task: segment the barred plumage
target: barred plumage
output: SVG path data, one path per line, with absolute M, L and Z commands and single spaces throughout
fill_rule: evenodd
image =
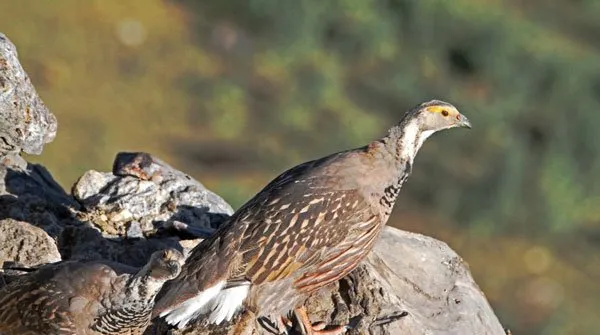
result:
M 338 153 L 299 165 L 281 174 L 237 211 L 223 227 L 193 250 L 179 277 L 165 286 L 159 297 L 153 314 L 162 316 L 171 324 L 181 327 L 199 315 L 206 314 L 208 322 L 219 323 L 224 320 L 217 317 L 214 311 L 228 308 L 231 315 L 243 305 L 259 316 L 266 316 L 275 319 L 299 307 L 308 294 L 346 275 L 356 267 L 372 248 L 393 207 L 402 186 L 410 174 L 415 155 L 427 137 L 436 131 L 459 126 L 470 126 L 467 119 L 450 104 L 439 101 L 432 101 L 420 105 L 409 111 L 398 125 L 390 129 L 387 136 L 364 147 Z M 306 325 L 305 313 L 300 313 L 301 320 Z M 320 332 L 307 326 L 309 333 Z M 233 294 L 235 287 L 245 287 Z M 225 301 L 225 295 L 231 298 Z
M 142 334 L 149 323 L 155 295 L 166 280 L 174 278 L 179 272 L 183 263 L 183 256 L 173 248 L 163 251 L 155 252 L 148 263 L 136 273 L 122 273 L 122 267 L 115 264 L 96 262 L 83 263 L 68 261 L 44 266 L 32 273 L 16 278 L 0 290 L 0 335 L 45 335 L 60 334 L 85 335 L 114 334 L 129 335 Z

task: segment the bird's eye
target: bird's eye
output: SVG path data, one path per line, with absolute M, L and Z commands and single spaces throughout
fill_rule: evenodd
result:
M 449 115 L 449 112 L 446 110 L 442 110 L 441 114 L 446 117 L 447 116 Z

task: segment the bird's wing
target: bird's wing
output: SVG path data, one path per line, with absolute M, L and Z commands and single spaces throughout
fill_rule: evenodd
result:
M 33 273 L 23 275 L 16 279 L 0 290 L 0 333 L 26 333 L 30 331 L 37 331 L 41 333 L 77 334 L 77 328 L 69 309 L 69 302 L 75 293 L 68 281 L 77 280 L 70 276 L 71 270 L 80 266 L 80 264 L 69 262 L 62 262 L 58 264 L 45 265 Z
M 300 278 L 296 279 L 294 283 L 295 287 L 300 291 L 309 293 L 332 282 L 340 279 L 352 271 L 367 255 L 373 247 L 377 237 L 383 226 L 378 215 L 372 214 L 369 209 L 365 209 L 365 214 L 362 218 L 357 220 L 356 216 L 345 219 L 347 224 L 352 226 L 346 231 L 343 239 L 337 243 L 328 245 L 319 259 L 315 262 L 314 266 L 307 268 Z
M 294 276 L 297 289 L 309 291 L 341 278 L 354 268 L 370 249 L 379 229 L 379 220 L 363 197 L 357 190 L 351 189 L 336 190 L 328 187 L 321 187 L 323 181 L 319 178 L 298 179 L 292 184 L 285 185 L 271 195 L 260 218 L 252 218 L 252 211 L 248 220 L 254 223 L 245 231 L 240 248 L 242 256 L 243 275 L 254 284 L 280 280 Z
M 381 227 L 379 213 L 374 213 L 371 206 L 357 189 L 343 184 L 348 182 L 338 178 L 345 173 L 338 170 L 352 164 L 332 164 L 330 159 L 309 162 L 287 172 L 272 182 L 259 194 L 251 207 L 240 213 L 238 217 L 248 227 L 243 232 L 239 249 L 240 276 L 246 278 L 254 284 L 280 280 L 293 277 L 297 288 L 301 290 L 310 291 L 342 277 L 352 270 L 369 251 Z M 347 159 L 347 154 L 343 153 L 332 159 Z

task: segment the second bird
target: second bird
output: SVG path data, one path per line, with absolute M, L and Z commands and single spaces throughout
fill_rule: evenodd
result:
M 270 182 L 267 186 L 233 214 L 229 221 L 210 238 L 198 245 L 187 260 L 180 275 L 165 286 L 155 307 L 154 314 L 162 316 L 170 324 L 182 327 L 202 314 L 209 323 L 218 324 L 230 319 L 243 307 L 258 316 L 278 320 L 293 310 L 308 334 L 335 334 L 344 330 L 340 326 L 326 331 L 311 324 L 302 305 L 307 296 L 318 289 L 343 277 L 353 270 L 368 254 L 389 217 L 402 185 L 411 173 L 414 158 L 424 141 L 436 131 L 458 127 L 471 127 L 469 121 L 452 105 L 443 101 L 433 100 L 419 105 L 407 112 L 400 122 L 389 130 L 386 136 L 363 147 L 334 154 L 293 167 Z

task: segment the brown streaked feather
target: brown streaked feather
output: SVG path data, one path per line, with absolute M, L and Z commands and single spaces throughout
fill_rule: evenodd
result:
M 276 190 L 271 189 L 269 201 L 259 214 L 263 221 L 250 214 L 247 220 L 256 222 L 243 233 L 240 249 L 246 262 L 246 276 L 254 285 L 300 275 L 304 279 L 298 279 L 298 288 L 309 289 L 303 284 L 310 278 L 319 275 L 326 281 L 322 283 L 312 280 L 310 286 L 318 287 L 345 275 L 361 260 L 368 250 L 377 234 L 380 220 L 359 192 L 354 189 L 337 190 L 329 186 L 322 173 L 315 179 L 310 175 L 294 176 L 291 170 L 285 179 L 294 181 L 288 184 L 280 183 Z M 328 270 L 340 274 L 336 277 L 325 275 Z M 339 260 L 335 268 L 327 264 Z M 362 244 L 357 245 L 356 240 Z
M 81 268 L 82 264 L 74 262 L 63 262 L 57 265 L 49 265 L 40 269 L 35 273 L 29 274 L 16 279 L 0 291 L 0 307 L 0 333 L 5 334 L 77 334 L 77 319 L 68 312 L 70 308 L 70 300 L 76 296 L 76 292 L 81 289 L 84 283 L 77 279 L 90 275 L 95 278 L 99 273 L 104 271 L 103 265 L 91 268 Z M 80 312 L 86 314 L 89 303 L 84 303 Z M 88 301 L 87 297 L 81 296 L 82 301 Z M 102 281 L 93 284 L 103 285 Z
M 376 238 L 382 227 L 377 216 L 372 216 L 372 219 L 367 220 L 360 230 L 357 229 L 353 231 L 339 244 L 327 251 L 324 259 L 303 274 L 302 277 L 295 281 L 294 284 L 297 290 L 304 293 L 310 293 L 317 289 L 337 280 L 351 272 L 373 247 Z
M 266 281 L 281 280 L 297 273 L 301 268 L 319 261 L 323 256 L 323 247 L 341 242 L 348 231 L 337 226 L 343 216 L 345 220 L 351 216 L 358 217 L 357 212 L 350 214 L 342 201 L 347 197 L 360 197 L 354 189 L 337 189 L 332 186 L 340 183 L 334 167 L 328 164 L 350 153 L 343 152 L 299 165 L 283 173 L 276 178 L 238 210 L 234 214 L 212 237 L 199 244 L 190 254 L 178 279 L 166 284 L 159 295 L 153 312 L 154 316 L 193 297 L 222 280 L 243 277 L 253 284 L 259 284 Z M 332 206 L 341 209 L 339 213 L 327 212 Z M 369 207 L 364 204 L 363 211 Z
M 154 298 L 162 283 L 178 274 L 184 256 L 173 248 L 153 253 L 148 264 L 133 274 L 128 267 L 103 261 L 85 263 L 70 261 L 46 265 L 33 272 L 17 277 L 0 290 L 0 334 L 9 335 L 33 334 L 37 335 L 60 334 L 95 335 L 116 334 L 141 335 L 149 323 Z

